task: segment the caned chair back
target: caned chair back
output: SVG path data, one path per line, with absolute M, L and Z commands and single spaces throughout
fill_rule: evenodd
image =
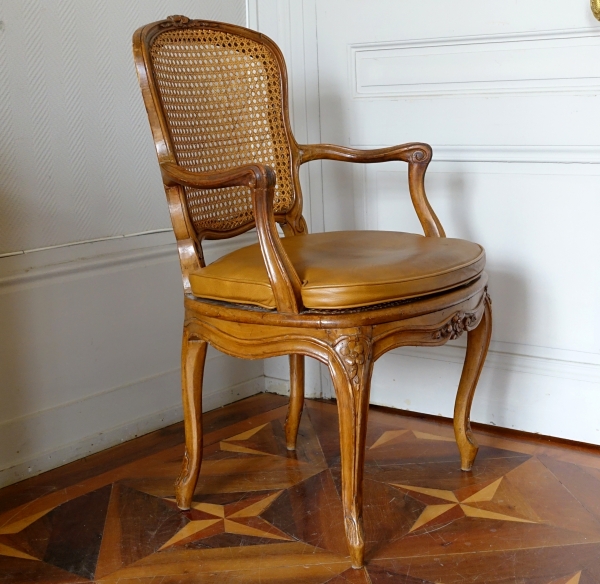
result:
M 278 221 L 291 224 L 290 216 L 300 213 L 300 190 L 292 171 L 293 163 L 287 105 L 287 79 L 284 60 L 277 46 L 263 35 L 236 26 L 213 22 L 192 20 L 182 17 L 171 17 L 167 20 L 145 27 L 137 33 L 137 65 L 160 161 L 171 161 L 188 170 L 198 172 L 226 171 L 248 164 L 262 163 L 272 168 L 276 175 L 274 210 Z M 251 192 L 245 185 L 203 190 L 184 187 L 189 218 L 199 240 L 225 237 L 246 231 L 254 226 Z

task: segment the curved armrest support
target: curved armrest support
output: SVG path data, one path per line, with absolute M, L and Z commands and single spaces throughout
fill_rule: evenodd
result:
M 177 185 L 196 189 L 211 189 L 238 186 L 244 186 L 251 189 L 255 220 L 259 243 L 275 299 L 278 311 L 285 313 L 298 313 L 302 307 L 301 298 L 301 282 L 281 243 L 277 230 L 273 210 L 275 174 L 271 168 L 261 164 L 248 165 L 225 171 L 206 173 L 199 173 L 186 170 L 173 163 L 165 162 L 160 165 L 164 183 L 167 188 Z
M 428 163 L 431 159 L 431 148 L 428 144 L 420 143 L 408 143 L 390 147 L 367 150 L 363 150 L 328 144 L 299 145 L 300 155 L 300 164 L 314 160 L 323 159 L 360 163 L 375 163 L 391 161 L 400 161 L 420 163 Z
M 408 163 L 409 188 L 413 205 L 426 236 L 431 237 L 445 237 L 445 233 L 440 222 L 427 199 L 424 186 L 424 178 L 427 167 L 432 157 L 432 148 L 426 143 L 408 143 L 400 145 L 384 148 L 368 150 L 362 150 L 327 144 L 299 145 L 299 165 L 314 160 L 323 159 L 359 163 L 375 163 L 393 161 L 404 161 Z
M 178 185 L 190 188 L 201 189 L 212 189 L 239 186 L 246 186 L 252 188 L 256 187 L 261 181 L 268 181 L 267 176 L 270 170 L 262 165 L 247 165 L 232 169 L 223 171 L 207 172 L 200 173 L 187 170 L 176 164 L 171 162 L 164 162 L 160 164 L 161 172 L 164 184 L 168 187 Z

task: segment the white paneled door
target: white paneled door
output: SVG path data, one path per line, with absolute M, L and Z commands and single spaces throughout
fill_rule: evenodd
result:
M 600 236 L 600 66 L 600 24 L 593 18 L 587 0 L 510 0 L 500 3 L 487 0 L 425 0 L 418 2 L 391 0 L 304 0 L 305 9 L 316 14 L 315 41 L 318 47 L 318 91 L 322 141 L 367 148 L 424 140 L 435 148 L 426 184 L 429 196 L 449 236 L 474 240 L 486 246 L 495 318 L 492 349 L 474 406 L 474 420 L 600 444 Z M 323 162 L 324 230 L 352 228 L 421 231 L 409 201 L 404 164 L 357 166 Z M 465 339 L 451 348 L 398 350 L 376 365 L 372 402 L 435 414 L 451 415 Z

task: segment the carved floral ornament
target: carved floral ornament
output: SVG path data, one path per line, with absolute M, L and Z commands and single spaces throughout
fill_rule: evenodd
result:
M 590 0 L 591 8 L 594 15 L 596 19 L 600 20 L 600 0 Z
M 467 331 L 473 328 L 477 322 L 478 318 L 476 313 L 471 313 L 457 312 L 452 318 L 452 319 L 441 328 L 434 333 L 434 339 L 440 339 L 453 340 L 459 338 L 463 332 Z
M 162 26 L 181 26 L 185 25 L 189 23 L 189 18 L 181 15 L 173 15 L 168 17 Z
M 359 385 L 365 363 L 368 355 L 370 342 L 368 339 L 360 335 L 342 337 L 335 345 L 335 350 L 340 357 L 343 364 L 350 379 L 355 388 Z
M 203 21 L 197 20 L 192 20 L 186 16 L 180 15 L 171 15 L 164 21 L 160 24 L 164 28 L 173 27 L 180 28 L 184 28 L 197 25 L 203 23 Z

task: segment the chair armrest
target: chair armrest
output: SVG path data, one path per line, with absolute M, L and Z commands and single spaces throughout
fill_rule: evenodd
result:
M 268 175 L 273 172 L 271 169 L 262 165 L 247 165 L 232 169 L 223 171 L 205 172 L 201 173 L 187 170 L 176 164 L 171 162 L 164 162 L 160 164 L 161 172 L 164 184 L 168 187 L 178 185 L 198 189 L 212 189 L 239 186 L 255 187 L 262 180 L 268 181 L 270 177 Z
M 375 163 L 391 161 L 401 161 L 417 163 L 428 163 L 431 159 L 432 150 L 428 144 L 420 143 L 408 143 L 395 146 L 377 149 L 363 150 L 328 144 L 299 145 L 300 155 L 300 164 L 314 160 L 323 159 L 360 163 Z
M 302 307 L 301 298 L 301 282 L 281 243 L 274 218 L 273 203 L 275 195 L 275 173 L 270 167 L 260 164 L 247 165 L 230 170 L 206 173 L 192 172 L 170 162 L 160 163 L 164 183 L 167 188 L 177 185 L 197 189 L 212 189 L 236 186 L 244 186 L 251 189 L 255 221 L 260 246 L 278 311 L 286 313 L 298 313 Z
M 299 165 L 314 160 L 323 159 L 359 163 L 376 163 L 392 161 L 404 161 L 408 163 L 409 188 L 412 202 L 426 236 L 433 237 L 445 237 L 444 229 L 432 208 L 426 196 L 424 185 L 424 178 L 427 167 L 432 157 L 432 148 L 426 143 L 408 143 L 400 145 L 384 148 L 368 150 L 362 150 L 327 144 L 299 145 Z

